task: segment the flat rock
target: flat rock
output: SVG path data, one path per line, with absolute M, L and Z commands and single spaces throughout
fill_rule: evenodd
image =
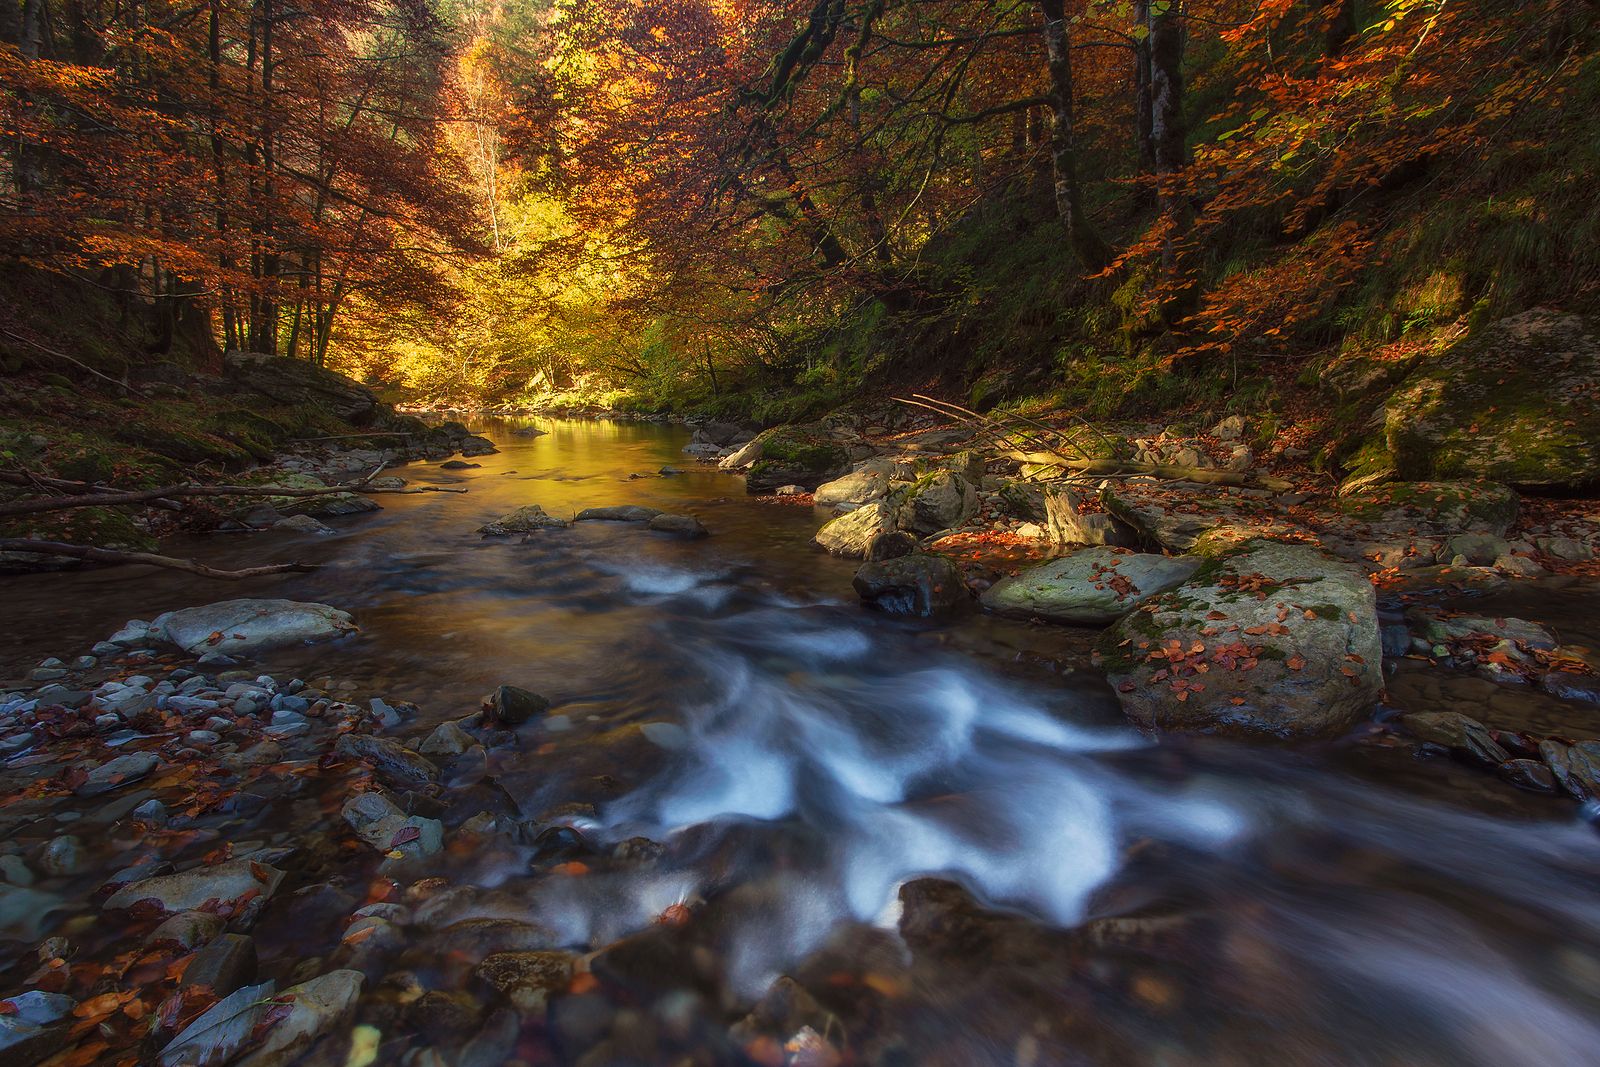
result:
M 232 655 L 336 638 L 357 630 L 350 614 L 325 604 L 275 599 L 237 599 L 165 613 L 154 620 L 152 626 L 166 642 L 195 655 L 217 650 Z
M 518 725 L 534 717 L 544 715 L 550 708 L 550 701 L 542 696 L 515 685 L 501 685 L 484 698 L 483 705 L 486 714 L 495 721 L 511 725 Z
M 817 487 L 814 494 L 814 504 L 823 507 L 832 507 L 842 504 L 860 505 L 883 498 L 890 491 L 890 474 L 888 466 L 878 460 L 870 465 Z
M 900 531 L 898 524 L 898 509 L 879 500 L 831 520 L 823 526 L 814 537 L 814 543 L 832 555 L 848 558 L 875 560 L 905 555 L 915 548 L 915 538 Z
M 566 990 L 571 981 L 576 960 L 572 954 L 554 951 L 516 951 L 496 953 L 485 958 L 474 970 L 475 976 L 493 988 L 522 1011 L 530 1010 L 543 1004 L 548 995 Z
M 153 900 L 168 914 L 199 909 L 209 901 L 227 903 L 236 901 L 253 891 L 263 897 L 269 897 L 283 879 L 283 872 L 258 861 L 237 859 L 210 866 L 202 866 L 185 871 L 136 881 L 124 886 L 105 901 L 104 907 L 111 910 L 127 909 L 145 900 Z
M 131 782 L 144 778 L 160 764 L 157 754 L 146 752 L 137 752 L 116 757 L 90 771 L 87 778 L 73 790 L 80 797 L 92 797 L 102 795 Z
M 1489 731 L 1481 722 L 1456 712 L 1418 712 L 1402 716 L 1399 721 L 1401 727 L 1410 735 L 1428 743 L 1439 745 L 1482 765 L 1496 766 L 1511 758 L 1509 753 L 1493 739 Z
M 1363 571 L 1309 546 L 1257 541 L 1199 568 L 1185 584 L 1153 598 L 1110 627 L 1097 646 L 1109 679 L 1129 719 L 1146 730 L 1214 732 L 1277 738 L 1305 737 L 1345 730 L 1370 714 L 1382 690 L 1381 649 L 1374 588 Z
M 985 608 L 996 613 L 1086 625 L 1109 624 L 1154 596 L 1180 586 L 1202 565 L 1200 558 L 1189 556 L 1172 557 L 1150 554 L 1119 553 L 1104 547 L 1092 548 L 1027 569 L 990 587 L 980 598 Z

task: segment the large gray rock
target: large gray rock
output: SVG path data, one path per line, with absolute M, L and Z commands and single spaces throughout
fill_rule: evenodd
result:
M 847 558 L 868 559 L 883 559 L 908 554 L 915 546 L 915 539 L 899 530 L 899 509 L 881 501 L 869 504 L 832 520 L 823 526 L 814 537 L 814 543 L 833 555 Z
M 859 505 L 883 498 L 890 491 L 890 474 L 886 464 L 868 464 L 861 469 L 821 485 L 816 489 L 813 500 L 816 505 L 822 507 L 834 507 L 842 504 Z
M 718 465 L 720 469 L 728 471 L 742 470 L 753 465 L 763 457 L 764 445 L 759 438 L 750 441 L 719 461 Z
M 904 507 L 899 515 L 902 525 L 920 534 L 927 535 L 962 526 L 976 514 L 980 502 L 977 487 L 965 477 L 952 471 L 939 470 L 919 480 L 906 490 Z
M 980 598 L 985 608 L 996 613 L 1086 625 L 1111 623 L 1150 598 L 1182 585 L 1201 565 L 1200 558 L 1121 553 L 1102 547 L 1086 550 L 1033 567 L 993 584 Z
M 1146 730 L 1215 732 L 1282 738 L 1310 736 L 1342 731 L 1369 715 L 1383 687 L 1380 638 L 1374 589 L 1363 571 L 1306 545 L 1256 541 L 1201 568 L 1184 585 L 1150 600 L 1109 629 L 1098 644 L 1102 663 L 1129 719 Z
M 230 655 L 247 654 L 280 647 L 335 638 L 358 631 L 350 614 L 325 604 L 275 599 L 238 599 L 164 613 L 154 620 L 152 626 L 162 640 L 195 655 L 215 651 Z
M 1500 320 L 1472 334 L 1427 361 L 1401 383 L 1385 404 L 1384 442 L 1400 477 L 1413 479 L 1487 478 L 1519 487 L 1576 490 L 1600 483 L 1600 363 L 1600 320 L 1539 308 Z
M 253 892 L 264 898 L 270 896 L 283 878 L 283 872 L 258 861 L 236 859 L 210 866 L 197 867 L 186 871 L 144 879 L 124 886 L 104 902 L 104 907 L 113 910 L 130 908 L 143 901 L 154 901 L 165 914 L 195 910 L 210 902 L 232 903 Z
M 854 576 L 853 586 L 864 602 L 892 614 L 926 617 L 965 603 L 969 599 L 959 567 L 947 557 L 922 553 L 916 553 L 895 558 L 865 563 Z

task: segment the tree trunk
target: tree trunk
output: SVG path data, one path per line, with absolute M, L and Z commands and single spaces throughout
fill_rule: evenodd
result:
M 1051 142 L 1055 196 L 1057 212 L 1066 230 L 1070 247 L 1087 272 L 1099 272 L 1110 260 L 1110 249 L 1092 226 L 1086 215 L 1078 172 L 1074 120 L 1073 82 L 1069 33 L 1062 0 L 1038 0 L 1044 20 L 1044 41 L 1050 81 L 1049 97 L 1052 116 Z
M 1326 51 L 1329 56 L 1338 56 L 1355 32 L 1355 19 L 1354 0 L 1330 0 L 1331 18 L 1326 33 L 1325 41 Z
M 1163 253 L 1163 264 L 1170 269 L 1176 264 L 1176 244 L 1188 226 L 1187 199 L 1178 182 L 1178 175 L 1187 167 L 1187 154 L 1182 112 L 1184 86 L 1181 67 L 1184 45 L 1184 33 L 1180 0 L 1152 0 L 1149 6 L 1148 35 L 1151 93 L 1151 137 L 1160 206 L 1169 226 Z
M 1142 174 L 1155 173 L 1155 150 L 1152 118 L 1153 101 L 1150 41 L 1147 33 L 1134 41 L 1135 71 L 1135 121 L 1139 169 Z M 1148 26 L 1150 7 L 1149 0 L 1136 0 L 1134 7 L 1134 18 L 1140 26 Z

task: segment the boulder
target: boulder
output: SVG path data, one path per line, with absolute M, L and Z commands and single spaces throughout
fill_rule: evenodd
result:
M 979 495 L 976 486 L 964 476 L 949 470 L 938 470 L 922 478 L 904 491 L 904 507 L 900 513 L 901 525 L 917 533 L 927 535 L 962 526 L 976 514 L 979 506 Z
M 1591 740 L 1570 745 L 1548 738 L 1539 744 L 1540 756 L 1553 773 L 1556 783 L 1569 795 L 1579 800 L 1600 798 L 1600 741 Z
M 1539 308 L 1500 320 L 1468 335 L 1419 367 L 1400 383 L 1385 405 L 1383 440 L 1401 478 L 1413 479 L 1485 478 L 1518 487 L 1576 490 L 1600 484 L 1600 393 L 1593 385 L 1600 377 L 1600 320 Z
M 883 464 L 869 464 L 859 470 L 818 486 L 814 495 L 814 504 L 823 507 L 832 507 L 844 504 L 859 505 L 883 498 L 890 490 L 890 473 Z
M 778 427 L 765 431 L 755 439 L 761 446 L 761 459 L 752 465 L 747 477 L 746 491 L 753 494 L 772 491 L 782 486 L 794 484 L 813 490 L 839 473 L 850 460 L 849 451 L 831 436 L 827 428 L 819 424 Z
M 1086 625 L 1109 624 L 1154 596 L 1172 590 L 1190 578 L 1203 562 L 1197 556 L 1171 557 L 1152 554 L 1122 553 L 1102 547 L 1092 548 L 1030 568 L 994 584 L 979 598 L 986 609 L 1001 614 Z
M 1503 537 L 1516 520 L 1519 508 L 1518 495 L 1504 484 L 1482 481 L 1478 482 L 1393 482 L 1358 491 L 1341 493 L 1336 504 L 1341 515 L 1379 534 L 1388 532 L 1410 536 L 1449 538 L 1464 532 Z
M 1309 546 L 1257 541 L 1207 562 L 1178 588 L 1151 599 L 1102 635 L 1097 651 L 1127 716 L 1144 730 L 1212 732 L 1291 739 L 1342 731 L 1369 715 L 1382 690 L 1381 649 L 1374 588 L 1363 571 Z
M 853 580 L 854 588 L 865 603 L 891 614 L 927 617 L 965 603 L 968 597 L 960 569 L 948 557 L 922 553 L 914 553 L 896 558 L 865 563 L 857 572 Z
M 151 625 L 164 641 L 194 655 L 215 651 L 231 655 L 246 654 L 292 645 L 332 639 L 358 630 L 350 614 L 325 604 L 275 599 L 238 599 L 168 612 L 157 617 Z
M 476 531 L 486 537 L 500 537 L 530 533 L 536 530 L 551 528 L 563 528 L 568 525 L 564 520 L 548 515 L 540 505 L 532 504 L 522 506 L 492 522 L 479 527 Z
M 542 696 L 517 686 L 501 685 L 483 699 L 483 707 L 486 715 L 495 721 L 509 725 L 521 724 L 536 716 L 543 716 L 550 708 L 550 701 Z
M 1049 539 L 1058 544 L 1104 545 L 1130 547 L 1137 543 L 1138 537 L 1133 528 L 1107 511 L 1087 509 L 1079 494 L 1065 485 L 1046 485 L 1041 490 L 1044 520 Z
M 662 513 L 659 509 L 638 505 L 622 505 L 584 509 L 576 515 L 572 522 L 597 521 L 628 522 L 648 522 Z
M 899 509 L 879 500 L 831 520 L 814 537 L 814 543 L 832 555 L 850 558 L 874 560 L 904 555 L 913 550 L 916 543 L 915 538 L 899 530 L 898 521 Z
M 650 519 L 648 525 L 650 530 L 689 539 L 696 539 L 709 536 L 710 531 L 693 516 L 662 513 Z

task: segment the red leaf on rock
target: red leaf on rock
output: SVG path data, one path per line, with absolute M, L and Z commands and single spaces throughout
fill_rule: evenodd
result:
M 401 827 L 393 836 L 389 845 L 390 849 L 418 840 L 421 835 L 420 829 L 412 824 Z

